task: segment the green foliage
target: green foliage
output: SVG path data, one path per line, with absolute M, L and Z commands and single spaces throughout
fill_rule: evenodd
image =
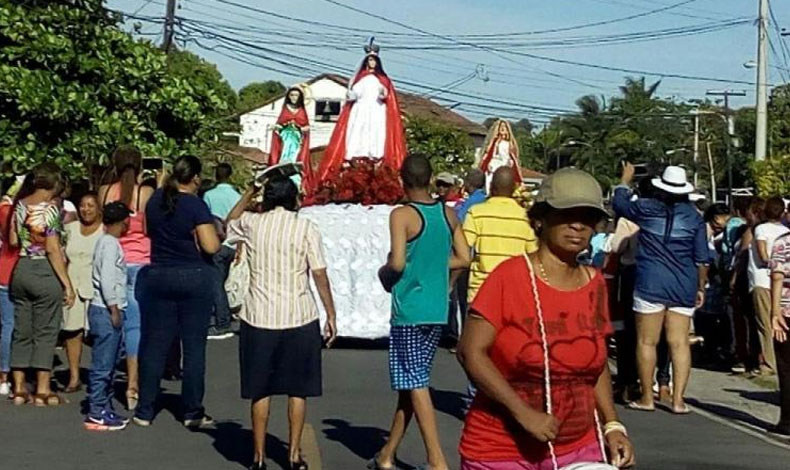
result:
M 435 173 L 447 171 L 456 175 L 462 175 L 474 162 L 474 146 L 471 137 L 462 131 L 429 119 L 419 118 L 410 118 L 406 124 L 407 147 L 410 153 L 418 153 L 426 156 L 430 159 Z
M 790 154 L 790 85 L 776 86 L 772 91 L 769 103 L 769 141 L 772 155 L 785 155 Z
M 759 195 L 765 197 L 776 196 L 774 195 L 785 196 L 790 194 L 790 154 L 785 156 L 768 159 L 758 162 L 756 161 L 752 162 L 752 170 L 755 177 L 755 184 Z
M 285 92 L 286 88 L 283 84 L 277 81 L 268 81 L 264 82 L 253 82 L 241 88 L 238 94 L 238 99 L 237 112 L 242 113 L 247 112 L 261 106 L 274 97 Z
M 201 154 L 216 140 L 222 116 L 228 113 L 228 104 L 215 82 L 202 75 L 197 80 L 183 61 L 169 65 L 165 55 L 149 42 L 136 40 L 117 27 L 118 19 L 103 8 L 103 0 L 6 0 L 0 4 L 0 148 L 3 156 L 2 173 L 22 173 L 44 160 L 55 161 L 69 175 L 76 178 L 92 174 L 93 167 L 106 164 L 113 149 L 120 144 L 135 144 L 146 154 L 171 158 L 188 153 Z
M 191 84 L 204 88 L 212 89 L 223 102 L 226 103 L 228 109 L 232 110 L 237 107 L 238 99 L 236 93 L 230 85 L 224 78 L 215 65 L 206 61 L 195 54 L 191 52 L 183 50 L 173 50 L 167 56 L 167 62 L 168 72 L 174 76 L 185 77 L 189 77 Z

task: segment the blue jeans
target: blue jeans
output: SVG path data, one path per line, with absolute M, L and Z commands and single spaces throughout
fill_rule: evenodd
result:
M 127 306 L 124 311 L 123 326 L 124 347 L 127 356 L 133 358 L 138 357 L 141 332 L 141 322 L 139 301 L 135 293 L 138 275 L 140 271 L 145 265 L 137 264 L 127 264 Z
M 139 403 L 135 414 L 139 419 L 152 420 L 154 416 L 154 407 L 160 388 L 160 381 L 163 375 L 168 355 L 174 340 L 177 336 L 181 338 L 183 353 L 183 370 L 182 395 L 184 419 L 201 419 L 204 415 L 203 400 L 205 383 L 205 353 L 209 320 L 213 305 L 214 295 L 213 287 L 217 280 L 217 269 L 209 264 L 190 266 L 168 266 L 148 265 L 140 271 L 137 287 L 137 296 L 140 302 L 142 326 L 139 361 L 140 373 Z
M 88 397 L 90 415 L 97 416 L 103 411 L 113 409 L 112 404 L 114 393 L 113 385 L 115 366 L 120 354 L 122 331 L 121 327 L 113 327 L 111 320 L 110 312 L 107 308 L 94 305 L 90 305 L 88 312 L 88 318 L 90 327 L 89 334 L 93 340 L 92 353 L 92 362 L 89 374 Z
M 8 286 L 0 286 L 0 372 L 5 373 L 10 372 L 11 339 L 14 327 L 14 306 L 11 300 Z
M 236 250 L 223 245 L 218 253 L 213 256 L 213 260 L 218 273 L 218 278 L 214 288 L 214 311 L 211 320 L 211 324 L 219 329 L 230 328 L 231 324 L 231 313 L 228 299 L 224 284 L 229 274 L 230 265 L 234 261 L 236 254 Z

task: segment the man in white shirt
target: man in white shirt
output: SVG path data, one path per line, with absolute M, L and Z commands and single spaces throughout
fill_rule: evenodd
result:
M 781 222 L 786 208 L 782 197 L 771 197 L 766 202 L 764 212 L 765 221 L 754 228 L 754 240 L 749 250 L 749 260 L 748 269 L 749 283 L 753 298 L 758 332 L 762 350 L 760 371 L 769 375 L 775 374 L 776 366 L 771 329 L 771 283 L 769 261 L 775 240 L 780 236 L 790 232 Z

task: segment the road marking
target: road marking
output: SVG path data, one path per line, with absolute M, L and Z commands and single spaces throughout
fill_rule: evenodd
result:
M 771 445 L 790 451 L 790 440 L 785 440 L 778 436 L 771 437 L 765 429 L 735 419 L 723 417 L 693 405 L 689 404 L 688 399 L 686 404 L 691 411 L 703 417 L 722 425 L 751 436 Z M 610 359 L 609 361 L 610 371 L 615 375 L 617 370 L 616 363 Z M 709 404 L 716 404 L 712 402 Z
M 309 424 L 305 424 L 302 435 L 301 446 L 305 460 L 311 470 L 322 470 L 321 456 L 314 428 Z
M 756 438 L 764 442 L 786 450 L 790 450 L 790 441 L 783 442 L 780 437 L 773 437 L 769 436 L 767 431 L 761 428 L 744 422 L 723 417 L 687 403 L 689 409 L 703 417 Z

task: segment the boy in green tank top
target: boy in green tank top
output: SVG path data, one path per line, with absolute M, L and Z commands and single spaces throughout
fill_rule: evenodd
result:
M 392 295 L 389 359 L 391 386 L 399 395 L 395 414 L 387 443 L 367 466 L 373 470 L 395 469 L 395 454 L 413 414 L 416 415 L 427 453 L 427 465 L 432 470 L 447 470 L 448 466 L 440 446 L 434 410 L 429 391 L 430 371 L 443 326 L 447 323 L 451 270 L 468 268 L 470 261 L 470 252 L 460 225 L 453 211 L 431 197 L 429 188 L 432 176 L 431 164 L 425 157 L 413 155 L 406 158 L 401 169 L 401 175 L 407 198 L 407 204 L 394 210 L 390 217 L 391 252 L 386 265 L 380 269 L 380 277 L 384 286 Z

